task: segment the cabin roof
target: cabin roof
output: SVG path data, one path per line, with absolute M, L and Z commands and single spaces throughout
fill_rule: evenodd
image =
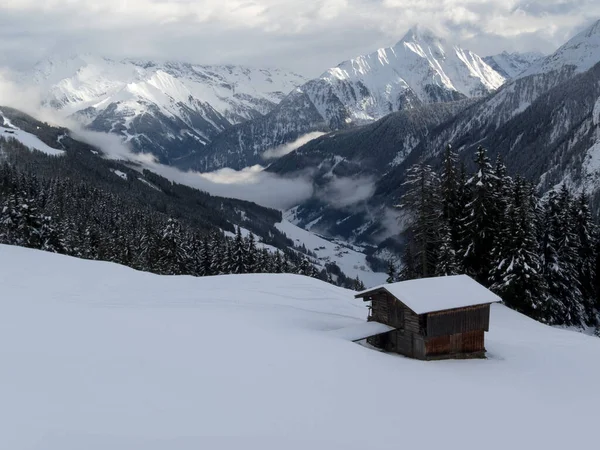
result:
M 433 312 L 499 302 L 501 298 L 465 274 L 439 277 L 418 279 L 382 285 L 357 293 L 354 298 L 365 297 L 379 290 L 385 290 L 408 307 L 418 315 Z

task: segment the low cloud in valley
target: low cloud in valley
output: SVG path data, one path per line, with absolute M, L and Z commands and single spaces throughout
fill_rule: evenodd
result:
M 322 132 L 312 132 L 304 135 L 300 137 L 294 141 L 290 143 L 282 145 L 266 151 L 262 154 L 263 158 L 267 160 L 279 158 L 288 154 L 292 152 L 311 141 L 317 138 L 326 134 Z

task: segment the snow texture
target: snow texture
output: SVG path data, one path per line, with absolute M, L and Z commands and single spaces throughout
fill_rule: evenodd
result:
M 52 156 L 59 156 L 64 154 L 64 151 L 52 148 L 42 141 L 36 136 L 30 133 L 24 131 L 15 126 L 6 118 L 0 113 L 0 136 L 1 136 L 7 139 L 15 139 L 30 149 L 37 150 Z
M 486 57 L 482 59 L 506 79 L 513 79 L 532 65 L 542 59 L 544 55 L 540 53 L 534 52 L 521 53 L 517 52 L 510 53 L 505 51 L 499 54 Z
M 350 116 L 347 121 L 369 121 L 378 119 L 403 107 L 400 99 L 410 99 L 412 94 L 424 102 L 439 101 L 438 94 L 432 94 L 431 87 L 435 86 L 445 93 L 454 92 L 468 97 L 484 95 L 497 89 L 504 83 L 505 79 L 474 53 L 447 42 L 423 27 L 414 27 L 393 47 L 379 49 L 375 52 L 346 61 L 322 74 L 317 83 L 313 81 L 301 87 L 324 118 L 328 118 L 328 112 L 331 108 L 330 99 L 323 90 L 325 85 L 332 90 L 338 100 L 348 109 Z M 319 90 L 314 90 L 313 86 L 318 86 Z M 365 97 L 362 93 L 370 93 Z
M 375 288 L 368 289 L 356 295 L 360 295 L 378 289 L 385 289 L 417 314 L 423 314 L 432 312 L 491 303 L 502 302 L 501 298 L 466 275 L 455 275 L 443 277 L 425 278 L 381 285 Z
M 162 64 L 149 61 L 127 60 L 118 61 L 89 55 L 82 55 L 66 59 L 49 59 L 38 64 L 34 71 L 25 75 L 45 93 L 45 103 L 62 110 L 67 115 L 93 107 L 96 115 L 110 105 L 117 104 L 119 110 L 126 112 L 130 119 L 146 112 L 153 113 L 157 109 L 167 116 L 180 116 L 185 120 L 181 105 L 196 110 L 201 103 L 206 113 L 206 120 L 212 120 L 210 114 L 213 109 L 233 123 L 237 123 L 267 112 L 289 92 L 306 80 L 298 74 L 277 69 L 257 69 L 238 66 L 208 66 L 171 62 Z
M 600 19 L 589 27 L 578 34 L 568 41 L 553 54 L 541 60 L 520 75 L 522 77 L 534 74 L 546 73 L 554 71 L 561 71 L 567 66 L 573 66 L 576 72 L 580 73 L 584 72 L 592 67 L 600 61 Z
M 363 340 L 369 337 L 388 332 L 394 330 L 394 327 L 374 321 L 370 321 L 348 327 L 330 331 L 329 335 L 344 339 L 351 341 L 356 341 Z
M 315 253 L 318 257 L 319 263 L 323 265 L 329 262 L 336 263 L 345 275 L 352 278 L 358 277 L 366 286 L 373 286 L 383 283 L 387 277 L 386 273 L 373 272 L 368 265 L 366 259 L 366 255 L 361 252 L 362 248 L 350 246 L 349 244 L 337 240 L 333 241 L 328 240 L 318 235 L 313 232 L 307 231 L 295 225 L 288 220 L 284 219 L 283 221 L 275 225 L 277 229 L 285 234 L 298 246 L 305 245 L 308 250 Z
M 199 449 L 298 450 L 346 450 L 400 448 L 475 450 L 595 448 L 597 441 L 600 358 L 600 339 L 544 326 L 500 305 L 492 305 L 490 332 L 486 334 L 487 360 L 423 362 L 376 351 L 332 335 L 329 331 L 364 323 L 368 311 L 362 302 L 353 298 L 354 293 L 313 279 L 294 275 L 242 275 L 199 278 L 157 276 L 109 263 L 79 260 L 59 255 L 0 245 L 0 348 L 1 448 L 15 450 L 195 450 Z
M 112 172 L 116 175 L 124 180 L 126 180 L 128 179 L 127 174 L 119 170 L 113 169 L 111 169 L 111 173 Z

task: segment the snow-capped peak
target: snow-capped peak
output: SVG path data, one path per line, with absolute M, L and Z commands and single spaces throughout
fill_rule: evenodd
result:
M 600 61 L 600 19 L 569 40 L 551 55 L 543 59 L 521 74 L 520 77 L 554 71 L 560 71 L 566 66 L 574 67 L 576 73 L 584 72 L 592 67 Z
M 403 37 L 394 47 L 402 46 L 404 43 L 417 42 L 430 44 L 442 46 L 442 47 L 446 45 L 446 40 L 435 33 L 430 29 L 421 25 L 416 25 L 411 27 Z
M 302 89 L 311 99 L 323 117 L 329 120 L 328 116 L 331 110 L 339 111 L 338 107 L 332 108 L 332 95 L 343 104 L 348 112 L 346 122 L 375 120 L 392 112 L 422 103 L 445 102 L 467 97 L 480 96 L 495 90 L 504 83 L 505 79 L 474 53 L 447 42 L 427 28 L 417 26 L 410 29 L 402 39 L 393 47 L 382 48 L 370 54 L 359 56 L 328 70 L 318 79 L 310 82 Z

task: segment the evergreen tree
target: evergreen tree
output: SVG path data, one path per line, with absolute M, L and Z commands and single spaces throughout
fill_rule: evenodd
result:
M 457 162 L 457 155 L 452 149 L 451 145 L 448 144 L 445 149 L 442 172 L 440 179 L 440 195 L 441 199 L 443 220 L 450 233 L 450 242 L 454 243 L 459 242 L 461 205 L 460 204 L 459 174 L 456 166 Z M 445 232 L 440 234 L 443 240 Z
M 436 265 L 436 276 L 446 276 L 459 274 L 459 264 L 455 249 L 455 244 L 450 226 L 448 224 L 444 224 L 441 230 L 441 242 L 438 254 L 438 259 Z
M 236 230 L 236 235 L 234 241 L 232 245 L 232 257 L 230 271 L 234 274 L 241 274 L 248 273 L 247 260 L 247 255 L 246 246 L 244 240 L 242 236 L 240 227 L 238 226 Z
M 46 251 L 57 253 L 66 253 L 66 247 L 64 239 L 60 231 L 60 227 L 54 222 L 50 216 L 43 216 L 40 233 L 41 244 L 40 249 Z
M 275 256 L 270 254 L 266 248 L 262 248 L 258 253 L 257 272 L 262 273 L 275 273 L 274 266 Z
M 402 254 L 402 264 L 397 279 L 399 281 L 405 281 L 415 279 L 421 276 L 418 270 L 418 265 L 414 256 L 415 252 L 413 249 L 414 245 L 412 241 L 406 243 L 404 250 Z
M 314 268 L 306 257 L 303 257 L 301 260 L 299 265 L 298 265 L 296 273 L 302 275 L 312 277 L 314 274 Z
M 211 275 L 218 275 L 226 273 L 229 273 L 229 262 L 227 248 L 228 246 L 226 240 L 221 238 L 220 234 L 213 232 L 210 237 L 208 248 L 210 264 L 209 271 Z
M 159 236 L 155 229 L 155 224 L 148 220 L 143 225 L 143 231 L 140 239 L 136 265 L 140 270 L 149 271 L 157 271 L 159 266 Z
M 540 235 L 540 253 L 542 261 L 542 272 L 548 287 L 548 296 L 543 306 L 543 316 L 546 321 L 553 323 L 565 314 L 562 301 L 557 296 L 568 287 L 560 269 L 560 263 L 557 250 L 558 243 L 556 234 L 558 229 L 557 223 L 559 212 L 556 192 L 552 191 L 545 202 L 542 209 L 542 222 L 543 226 Z
M 23 241 L 22 237 L 18 234 L 19 225 L 22 221 L 20 216 L 21 210 L 18 205 L 16 194 L 13 193 L 8 195 L 4 202 L 0 206 L 0 242 L 7 244 L 22 245 Z
M 283 263 L 281 253 L 279 250 L 277 250 L 274 258 L 272 272 L 275 273 L 283 273 L 283 266 L 282 268 Z
M 256 273 L 261 271 L 258 265 L 258 252 L 256 246 L 255 236 L 250 232 L 246 240 L 246 269 L 248 273 Z
M 169 218 L 162 234 L 159 245 L 159 255 L 158 268 L 160 273 L 168 275 L 178 275 L 190 273 L 191 259 L 189 255 L 189 244 L 186 240 L 180 223 L 176 220 Z
M 565 289 L 556 292 L 558 299 L 562 299 L 565 312 L 564 323 L 570 325 L 583 325 L 586 321 L 586 317 L 578 270 L 578 237 L 574 226 L 572 200 L 572 196 L 568 188 L 563 184 L 559 193 L 558 200 L 558 209 L 559 213 L 556 219 L 557 253 Z
M 221 273 L 224 274 L 234 274 L 236 269 L 234 264 L 236 264 L 234 250 L 235 242 L 231 239 L 227 239 L 224 244 L 223 251 L 223 259 Z
M 480 146 L 477 151 L 475 160 L 476 166 L 476 173 L 466 182 L 472 192 L 473 198 L 467 206 L 466 224 L 463 230 L 465 234 L 466 249 L 464 255 L 464 270 L 482 284 L 487 285 L 489 272 L 492 264 L 491 258 L 496 228 L 495 222 L 498 218 L 496 214 L 496 202 L 498 197 L 494 189 L 496 179 L 484 148 Z
M 387 284 L 393 283 L 397 281 L 396 266 L 393 260 L 390 259 L 388 263 L 387 276 L 386 283 L 389 283 Z
M 283 255 L 282 266 L 281 264 L 282 273 L 292 273 L 292 268 L 293 270 L 292 264 L 291 264 L 287 253 L 284 252 Z
M 492 269 L 491 279 L 495 280 L 490 289 L 498 293 L 509 306 L 533 317 L 542 318 L 543 306 L 545 300 L 547 289 L 542 272 L 542 266 L 538 252 L 537 235 L 535 226 L 536 220 L 536 210 L 534 197 L 531 189 L 522 179 L 518 179 L 514 186 L 513 198 L 509 200 L 510 205 L 507 209 L 509 216 L 505 222 L 510 232 L 511 239 L 504 242 L 500 258 Z
M 458 182 L 457 209 L 458 234 L 454 246 L 456 253 L 458 268 L 459 273 L 465 273 L 465 256 L 470 243 L 470 235 L 468 227 L 470 220 L 469 214 L 470 212 L 469 206 L 472 200 L 471 184 L 469 182 L 469 178 L 464 162 L 460 167 Z
M 413 243 L 413 254 L 415 270 L 418 277 L 426 277 L 434 274 L 440 240 L 439 231 L 442 222 L 439 197 L 439 180 L 429 165 L 417 164 L 409 169 L 407 173 L 407 180 L 404 184 L 407 189 L 400 207 L 409 214 L 410 222 L 408 229 Z
M 576 244 L 577 262 L 576 266 L 578 279 L 582 294 L 586 317 L 588 325 L 596 325 L 598 321 L 596 302 L 597 295 L 595 281 L 597 276 L 596 271 L 596 242 L 598 233 L 597 228 L 593 221 L 589 206 L 589 200 L 585 191 L 582 191 L 577 199 L 574 203 L 573 216 L 576 238 Z
M 26 200 L 22 200 L 19 205 L 20 211 L 18 215 L 17 232 L 20 237 L 20 245 L 30 248 L 39 249 L 42 247 L 42 218 L 33 199 L 28 199 Z
M 205 237 L 201 243 L 199 255 L 199 276 L 208 276 L 213 275 L 213 267 L 211 253 L 211 245 L 209 239 Z
M 362 291 L 366 289 L 364 283 L 359 279 L 358 274 L 354 280 L 353 290 L 358 291 Z

